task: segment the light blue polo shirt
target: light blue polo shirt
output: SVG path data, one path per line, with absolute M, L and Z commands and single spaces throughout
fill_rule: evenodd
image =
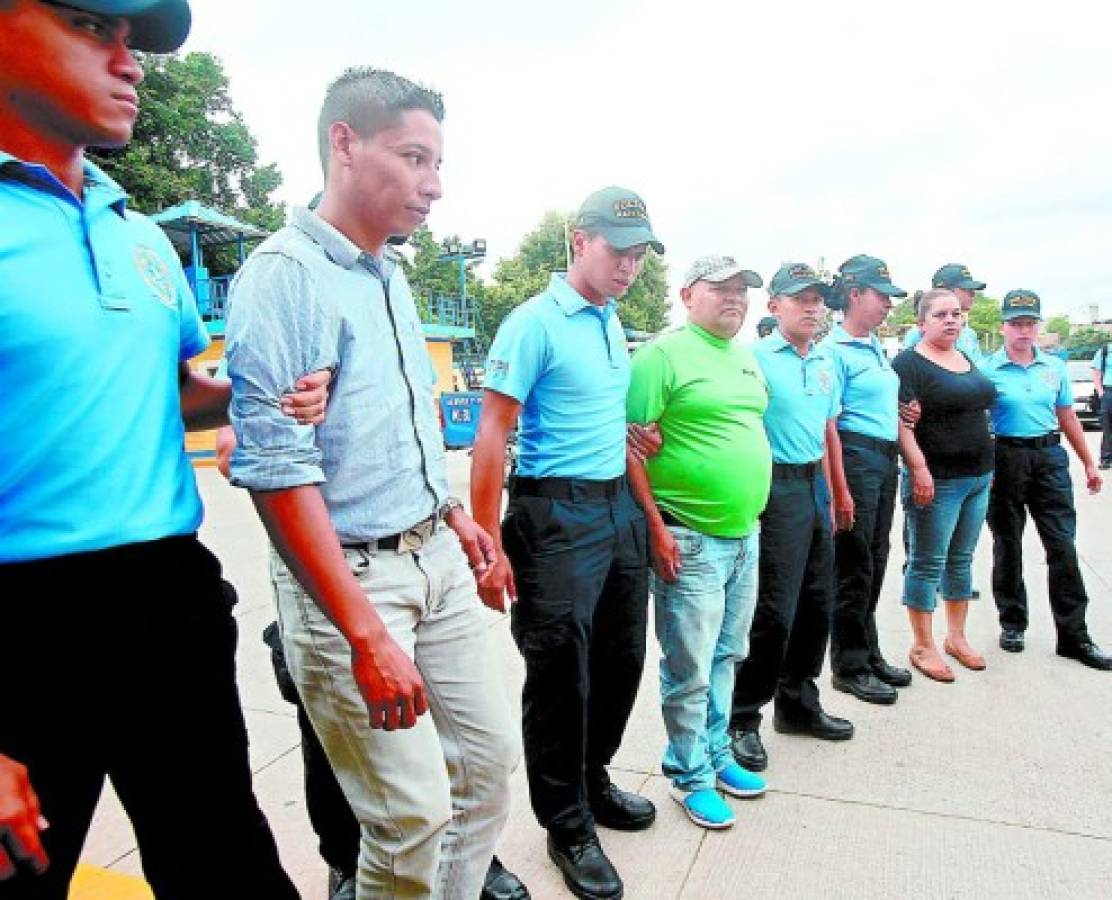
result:
M 962 329 L 955 343 L 956 348 L 964 352 L 975 365 L 979 365 L 984 358 L 984 354 L 981 348 L 976 331 L 966 324 Z M 922 340 L 922 333 L 917 325 L 913 325 L 905 334 L 902 344 L 902 349 L 911 349 Z
M 751 348 L 768 384 L 769 402 L 764 421 L 774 463 L 801 464 L 817 461 L 824 455 L 824 439 L 827 420 L 838 415 L 841 410 L 840 396 L 832 358 L 827 349 L 819 345 L 813 345 L 807 355 L 801 357 L 797 349 L 777 329 Z
M 898 404 L 899 378 L 893 369 L 878 338 L 872 333 L 860 339 L 851 335 L 839 324 L 819 345 L 832 357 L 842 409 L 837 420 L 837 430 L 853 432 L 878 439 L 896 441 L 898 433 Z
M 521 402 L 518 473 L 527 477 L 561 477 L 597 480 L 616 478 L 625 472 L 626 396 L 630 380 L 630 362 L 624 334 L 613 299 L 600 307 L 588 302 L 559 275 L 553 275 L 546 290 L 520 305 L 502 323 L 491 347 L 486 367 L 485 387 Z
M 1112 344 L 1106 344 L 1103 349 L 1098 349 L 1094 355 L 1092 360 L 1091 367 L 1094 371 L 1102 371 L 1102 383 L 1105 388 L 1112 388 Z
M 1006 349 L 1002 348 L 982 361 L 981 370 L 993 383 L 997 391 L 997 397 L 990 410 L 994 433 L 1001 436 L 1024 438 L 1041 436 L 1060 429 L 1055 409 L 1073 406 L 1072 388 L 1065 363 L 1059 358 L 1035 348 L 1033 362 L 1025 367 L 1008 359 Z
M 0 563 L 38 559 L 193 533 L 203 516 L 193 472 L 184 452 L 184 430 L 180 412 L 178 366 L 209 343 L 176 254 L 161 230 L 145 217 L 127 210 L 125 192 L 91 163 L 86 163 L 84 198 L 80 201 L 45 169 L 0 152 L 0 378 L 6 387 L 0 415 Z

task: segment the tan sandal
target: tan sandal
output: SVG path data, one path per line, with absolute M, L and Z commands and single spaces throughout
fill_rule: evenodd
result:
M 965 667 L 971 670 L 980 671 L 986 669 L 986 661 L 983 656 L 970 648 L 967 650 L 961 650 L 946 637 L 943 644 L 944 651 Z
M 955 681 L 955 676 L 952 669 L 943 662 L 938 666 L 933 666 L 928 661 L 930 654 L 925 648 L 913 648 L 909 654 L 909 663 L 923 675 L 933 680 L 943 683 L 951 683 Z

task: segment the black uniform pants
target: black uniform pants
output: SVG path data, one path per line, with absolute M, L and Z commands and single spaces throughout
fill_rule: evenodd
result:
M 833 673 L 845 677 L 868 671 L 882 660 L 874 617 L 885 574 L 890 548 L 890 535 L 898 486 L 897 467 L 894 442 L 890 447 L 851 432 L 842 432 L 843 464 L 848 486 L 855 505 L 853 529 L 837 533 L 834 539 L 835 563 L 835 593 L 831 637 L 831 660 Z
M 987 521 L 993 535 L 993 590 L 1001 627 L 1023 631 L 1028 626 L 1027 595 L 1023 577 L 1022 536 L 1028 512 L 1035 525 L 1046 553 L 1050 602 L 1060 646 L 1071 647 L 1088 640 L 1085 616 L 1088 600 L 1078 563 L 1075 545 L 1076 517 L 1066 451 L 1060 444 L 1042 447 L 1022 447 L 1008 446 L 997 442 L 994 480 L 990 496 Z
M 595 833 L 587 796 L 608 784 L 606 768 L 618 748 L 637 693 L 645 656 L 648 600 L 646 523 L 623 478 L 611 483 L 610 495 L 600 495 L 595 483 L 557 479 L 515 479 L 503 528 L 503 544 L 515 576 L 519 601 L 512 607 L 511 630 L 527 667 L 523 693 L 523 745 L 532 805 L 539 822 L 559 840 L 577 841 Z
M 746 659 L 738 666 L 732 702 L 731 728 L 742 730 L 757 728 L 761 721 L 760 708 L 775 697 L 777 716 L 805 723 L 821 712 L 817 682 L 827 649 L 832 608 L 833 548 L 829 510 L 831 498 L 821 469 L 802 476 L 787 469 L 774 471 L 768 503 L 761 517 L 758 596 Z
M 191 535 L 26 563 L 0 565 L 0 594 L 5 612 L 0 632 L 0 751 L 26 764 L 50 827 L 42 836 L 52 864 L 43 876 L 22 874 L 0 887 L 3 898 L 64 898 L 107 775 L 135 829 L 145 875 L 158 899 L 194 900 L 217 893 L 231 897 L 297 898 L 298 894 L 279 863 L 274 838 L 252 792 L 247 735 L 235 681 L 236 624 L 230 612 L 236 595 L 220 576 L 219 561 Z

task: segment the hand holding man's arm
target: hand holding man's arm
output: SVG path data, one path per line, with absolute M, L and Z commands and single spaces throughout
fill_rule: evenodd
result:
M 627 448 L 636 457 L 643 462 L 656 456 L 663 445 L 663 438 L 658 423 L 652 422 L 644 425 L 630 422 L 627 426 Z
M 187 432 L 225 427 L 229 424 L 228 407 L 231 397 L 231 383 L 224 379 L 211 378 L 192 371 L 187 363 L 179 363 L 179 390 L 182 416 Z M 283 394 L 280 399 L 281 411 L 299 423 L 315 425 L 324 421 L 332 372 L 328 369 L 322 369 L 303 376 L 295 383 L 293 391 Z

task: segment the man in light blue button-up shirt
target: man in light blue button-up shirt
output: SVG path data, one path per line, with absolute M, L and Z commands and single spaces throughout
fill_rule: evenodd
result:
M 508 807 L 508 776 L 518 752 L 487 644 L 488 629 L 475 588 L 493 555 L 492 541 L 447 493 L 444 450 L 435 415 L 430 370 L 418 317 L 404 274 L 385 250 L 388 237 L 407 234 L 421 224 L 440 194 L 442 104 L 439 95 L 388 72 L 352 68 L 329 86 L 321 112 L 319 137 L 325 169 L 325 190 L 317 211 L 295 209 L 289 224 L 258 247 L 233 284 L 227 328 L 228 369 L 233 383 L 232 418 L 237 440 L 230 467 L 233 482 L 249 489 L 277 551 L 271 566 L 285 656 L 302 702 L 362 830 L 357 890 L 361 896 L 433 896 L 471 900 L 479 895 Z M 276 413 L 277 398 L 306 359 L 335 372 L 327 420 L 316 428 L 292 426 Z

